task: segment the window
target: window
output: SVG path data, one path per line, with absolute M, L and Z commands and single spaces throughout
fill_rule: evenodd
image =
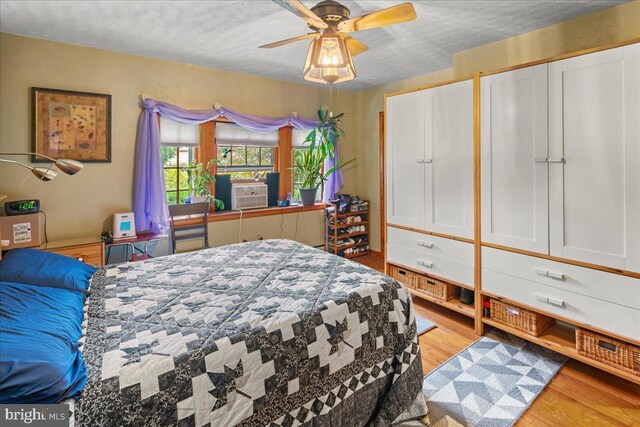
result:
M 168 204 L 179 204 L 184 203 L 186 198 L 189 197 L 189 175 L 187 171 L 189 164 L 196 159 L 195 151 L 199 144 L 199 125 L 194 125 L 182 124 L 161 118 L 160 123 L 160 134 L 162 153 L 162 157 L 164 172 L 165 188 Z
M 267 172 L 274 172 L 274 149 L 278 144 L 278 131 L 268 132 L 257 132 L 248 130 L 234 124 L 218 123 L 215 130 L 216 138 L 218 166 L 218 173 L 231 175 L 232 180 L 257 179 L 265 180 Z
M 310 132 L 310 130 L 293 129 L 292 136 L 292 144 L 293 148 L 292 159 L 293 171 L 292 169 L 293 179 L 292 178 L 293 186 L 293 193 L 292 193 L 294 200 L 300 200 L 300 194 L 299 189 L 302 188 L 302 179 L 299 171 L 295 168 L 295 164 L 300 160 L 303 152 L 309 148 L 309 144 L 303 143 Z M 321 183 L 316 195 L 316 201 L 322 201 L 323 190 L 324 188 L 324 183 Z

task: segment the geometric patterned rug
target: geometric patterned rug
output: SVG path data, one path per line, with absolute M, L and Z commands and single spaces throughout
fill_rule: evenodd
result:
M 507 427 L 513 425 L 551 380 L 566 361 L 566 357 L 547 349 L 508 334 L 495 328 L 492 332 L 481 338 L 437 368 L 424 378 L 423 390 L 427 398 L 428 416 L 422 420 L 431 427 L 476 426 Z
M 417 334 L 420 335 L 436 327 L 437 325 L 433 322 L 429 320 L 418 315 L 415 316 L 417 328 Z

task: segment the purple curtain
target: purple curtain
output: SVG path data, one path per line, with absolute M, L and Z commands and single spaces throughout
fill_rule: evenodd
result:
M 188 110 L 175 105 L 150 99 L 144 99 L 138 130 L 136 149 L 134 188 L 134 213 L 137 232 L 150 231 L 156 233 L 161 232 L 169 226 L 168 208 L 164 184 L 164 178 L 158 121 L 158 114 L 163 117 L 177 122 L 189 124 L 201 124 L 223 116 L 231 120 L 242 127 L 254 131 L 272 131 L 287 125 L 291 125 L 298 129 L 312 129 L 318 125 L 319 121 L 300 117 L 295 113 L 287 117 L 280 118 L 242 114 L 226 108 L 221 108 L 210 110 Z M 342 177 L 339 171 L 329 178 L 334 192 L 340 188 L 335 185 L 342 186 Z M 335 175 L 339 175 L 339 181 L 334 180 Z M 329 194 L 325 187 L 325 197 Z
M 329 200 L 334 198 L 335 194 L 339 192 L 343 185 L 343 177 L 341 169 L 337 169 L 328 178 L 324 186 L 323 201 L 328 202 Z M 337 148 L 337 144 L 334 140 L 334 146 L 335 146 L 333 158 L 329 157 L 325 159 L 324 165 L 325 171 L 329 169 L 339 162 L 339 154 Z

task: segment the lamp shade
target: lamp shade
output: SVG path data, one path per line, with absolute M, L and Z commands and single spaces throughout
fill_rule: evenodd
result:
M 63 172 L 69 175 L 73 175 L 81 170 L 84 166 L 84 164 L 78 161 L 70 159 L 55 159 L 55 165 Z
M 50 181 L 54 179 L 57 175 L 57 172 L 48 168 L 38 167 L 36 168 L 31 168 L 32 173 L 39 179 L 43 181 Z
M 342 35 L 330 29 L 326 29 L 323 34 L 313 40 L 309 47 L 303 73 L 305 80 L 330 84 L 353 80 L 356 76 L 355 68 L 352 61 L 352 57 L 348 47 Z

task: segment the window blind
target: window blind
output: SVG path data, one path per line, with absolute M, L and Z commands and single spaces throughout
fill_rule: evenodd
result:
M 267 147 L 277 147 L 279 140 L 279 134 L 277 130 L 273 131 L 261 132 L 248 130 L 234 124 L 226 123 L 216 123 L 215 132 L 216 143 L 218 146 L 223 145 L 243 145 Z
M 175 146 L 198 146 L 200 141 L 200 136 L 199 125 L 195 124 L 186 124 L 180 123 L 160 117 L 160 139 L 162 145 Z
M 292 132 L 292 146 L 295 148 L 308 148 L 311 143 L 303 143 L 311 131 L 313 129 L 298 129 L 294 128 Z

